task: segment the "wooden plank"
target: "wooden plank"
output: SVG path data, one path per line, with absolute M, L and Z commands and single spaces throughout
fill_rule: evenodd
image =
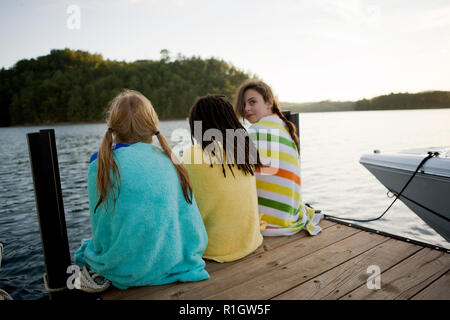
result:
M 265 237 L 262 245 L 254 252 L 242 259 L 236 261 L 225 263 L 218 263 L 214 261 L 206 261 L 206 269 L 212 278 L 214 272 L 232 266 L 232 265 L 241 263 L 244 259 L 248 259 L 268 251 L 273 250 L 279 247 L 302 238 L 309 237 L 305 230 L 295 235 L 291 236 L 269 237 Z M 179 283 L 173 283 L 171 284 L 157 286 L 139 287 L 130 288 L 126 290 L 122 290 L 112 287 L 101 295 L 102 299 L 107 300 L 134 299 L 138 299 L 142 295 L 150 294 L 153 295 L 158 291 L 171 288 L 181 284 Z M 326 220 L 321 220 L 320 225 L 324 231 L 333 226 L 338 225 L 334 222 Z
M 361 231 L 356 229 L 337 224 L 325 230 L 327 231 L 315 236 L 302 237 L 297 233 L 297 240 L 290 242 L 279 247 L 275 250 L 265 251 L 257 255 L 244 258 L 240 262 L 223 269 L 215 271 L 209 280 L 198 282 L 180 283 L 175 286 L 167 287 L 157 290 L 147 287 L 132 288 L 120 295 L 120 299 L 200 299 L 204 298 L 231 287 L 242 283 L 261 274 L 278 269 L 279 265 L 288 263 L 326 247 Z
M 396 299 L 409 299 L 442 275 L 450 269 L 450 255 L 446 253 L 428 248 L 424 248 L 415 254 L 404 260 L 392 268 L 381 274 L 381 289 L 377 290 L 369 290 L 365 284 L 346 295 L 341 299 L 355 299 L 376 300 L 387 299 L 391 300 Z
M 327 233 L 322 233 L 317 236 L 303 238 L 298 235 L 298 240 L 279 247 L 275 250 L 267 251 L 255 256 L 243 259 L 239 264 L 235 264 L 225 269 L 220 270 L 214 273 L 210 280 L 206 282 L 182 284 L 174 288 L 148 296 L 145 298 L 160 299 L 201 299 L 217 292 L 246 281 L 251 278 L 270 270 L 276 269 L 279 264 L 285 263 L 311 253 L 332 243 L 361 231 L 339 225 L 328 229 Z M 294 251 L 293 255 L 286 253 Z
M 120 290 L 116 288 L 112 288 L 106 291 L 101 294 L 101 300 L 138 300 L 143 296 L 147 294 L 153 294 L 165 288 L 169 288 L 175 285 L 175 283 L 166 285 L 151 286 L 139 287 L 132 287 L 128 289 L 124 290 Z
M 448 271 L 444 275 L 439 278 L 419 293 L 412 297 L 413 300 L 450 300 L 450 272 Z
M 300 238 L 310 237 L 306 231 L 302 231 L 296 235 L 288 236 L 266 237 L 265 236 L 263 244 L 252 253 L 244 258 L 249 258 L 255 256 L 264 252 L 272 250 L 291 242 L 296 241 Z M 207 261 L 206 269 L 210 274 L 215 272 L 221 269 L 226 268 L 232 265 L 240 263 L 244 259 L 240 259 L 235 261 L 224 263 L 220 263 L 213 261 Z M 320 221 L 320 225 L 323 230 L 324 231 L 337 223 L 331 221 L 325 220 Z
M 258 276 L 224 291 L 219 291 L 214 294 L 207 297 L 209 299 L 249 299 L 247 300 L 259 299 L 263 300 L 272 298 L 328 270 L 388 240 L 388 238 L 371 233 L 361 232 L 317 250 L 308 255 L 294 259 L 290 262 L 282 263 Z M 286 249 L 285 254 L 290 255 L 295 253 L 295 251 L 287 251 Z
M 413 245 L 405 242 L 393 239 L 389 240 L 334 268 L 274 298 L 278 300 L 335 300 L 365 283 L 370 275 L 367 272 L 367 268 L 372 265 L 377 265 L 382 272 L 388 269 L 420 250 L 420 246 Z

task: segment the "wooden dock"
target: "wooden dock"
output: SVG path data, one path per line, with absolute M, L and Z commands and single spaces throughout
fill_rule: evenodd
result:
M 160 286 L 136 287 L 123 291 L 113 288 L 101 294 L 103 300 L 141 299 L 170 300 L 174 299 L 191 300 L 214 299 L 227 300 L 316 300 L 361 299 L 365 300 L 380 299 L 450 299 L 450 254 L 445 252 L 340 224 L 324 219 L 320 224 L 324 230 L 317 236 L 308 236 L 305 231 L 289 237 L 266 237 L 263 244 L 254 253 L 240 260 L 228 263 L 219 263 L 208 261 L 206 268 L 210 274 L 210 279 L 198 282 L 176 283 Z M 381 273 L 380 289 L 369 289 L 367 283 L 372 274 L 367 272 L 368 267 L 373 265 L 378 266 Z

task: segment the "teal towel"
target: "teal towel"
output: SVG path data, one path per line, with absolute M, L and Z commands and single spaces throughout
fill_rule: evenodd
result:
M 95 214 L 93 211 L 98 200 L 96 179 L 97 167 L 97 159 L 93 155 L 88 174 L 88 188 L 92 229 L 92 239 L 82 240 L 82 246 L 75 254 L 75 263 L 82 267 L 88 264 L 92 270 L 110 280 L 115 287 L 123 289 L 133 286 L 159 285 L 179 281 L 183 282 L 204 280 L 209 278 L 202 255 L 207 245 L 207 234 L 194 197 L 193 204 L 186 203 L 177 173 L 172 163 L 162 151 L 147 143 L 136 143 L 115 149 L 113 154 L 119 169 L 121 179 L 120 194 L 114 205 L 109 196 L 107 203 L 109 209 L 106 213 L 102 202 Z

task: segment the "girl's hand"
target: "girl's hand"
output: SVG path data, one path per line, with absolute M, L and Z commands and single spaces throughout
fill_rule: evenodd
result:
M 259 216 L 260 224 L 260 231 L 262 231 L 266 229 L 267 224 L 268 223 L 262 220 L 262 215 L 260 212 Z

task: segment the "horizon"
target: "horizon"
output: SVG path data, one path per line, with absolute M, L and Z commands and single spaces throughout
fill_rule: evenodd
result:
M 402 1 L 322 0 L 314 2 L 283 0 L 274 5 L 268 1 L 230 2 L 226 4 L 203 0 L 186 1 L 182 0 L 161 1 L 157 0 L 73 1 L 46 1 L 28 4 L 24 1 L 2 1 L 0 5 L 1 28 L 0 38 L 5 45 L 0 53 L 0 67 L 10 69 L 18 60 L 35 58 L 49 54 L 51 49 L 68 48 L 101 55 L 106 60 L 133 62 L 139 60 L 159 60 L 161 49 L 167 49 L 172 57 L 180 54 L 186 57 L 198 56 L 202 59 L 214 58 L 222 60 L 251 75 L 255 75 L 270 85 L 281 102 L 292 103 L 309 103 L 327 101 L 341 102 L 362 100 L 392 93 L 416 93 L 430 91 L 450 91 L 450 55 L 450 3 L 440 0 L 424 2 L 417 0 L 408 2 L 407 8 Z

